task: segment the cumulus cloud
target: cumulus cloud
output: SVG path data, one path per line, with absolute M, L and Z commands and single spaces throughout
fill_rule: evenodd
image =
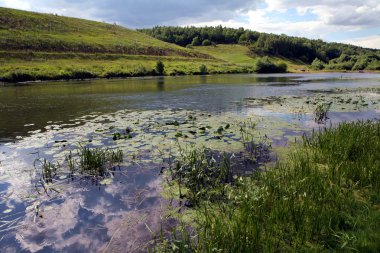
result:
M 380 49 L 380 35 L 374 35 L 376 36 L 372 36 L 360 38 L 356 38 L 351 40 L 347 40 L 341 41 L 341 42 L 355 45 L 368 48 L 373 48 Z
M 358 35 L 349 35 L 355 32 L 373 29 L 376 33 L 380 32 L 380 0 L 307 0 L 205 0 L 138 0 L 54 0 L 0 0 L 0 6 L 51 13 L 109 22 L 114 22 L 132 28 L 143 28 L 158 25 L 179 25 L 183 26 L 190 25 L 223 25 L 231 27 L 242 27 L 263 32 L 280 33 L 297 36 L 326 39 L 333 41 L 343 37 L 358 37 Z M 371 47 L 375 44 L 368 42 Z M 369 36 L 368 30 L 365 36 Z
M 8 7 L 29 9 L 39 11 L 52 12 L 64 15 L 84 17 L 90 17 L 94 19 L 120 23 L 130 27 L 148 27 L 156 25 L 175 25 L 183 23 L 183 19 L 187 22 L 196 21 L 210 21 L 215 19 L 219 19 L 224 21 L 232 19 L 255 8 L 256 4 L 259 0 L 236 0 L 232 1 L 228 0 L 219 0 L 215 1 L 207 0 L 194 0 L 190 1 L 168 0 L 156 1 L 158 0 L 141 0 L 137 1 L 131 0 L 85 0 L 81 1 L 71 0 L 58 0 L 54 1 L 42 0 L 27 0 L 23 1 L 19 0 L 2 0 L 3 5 Z
M 323 22 L 327 25 L 347 26 L 368 27 L 380 26 L 380 1 L 376 0 L 356 1 L 358 0 L 311 0 L 307 1 L 301 0 L 265 0 L 268 5 L 268 10 L 286 10 L 290 8 L 294 8 L 298 10 L 299 14 L 302 14 L 308 11 L 318 16 L 319 20 Z

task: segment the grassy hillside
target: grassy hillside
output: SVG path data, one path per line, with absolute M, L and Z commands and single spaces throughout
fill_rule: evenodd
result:
M 302 62 L 306 64 L 311 65 L 312 69 L 319 71 L 323 69 L 335 71 L 338 70 L 351 71 L 368 70 L 372 71 L 376 70 L 380 70 L 380 50 L 365 48 L 347 44 L 339 43 L 331 43 L 320 40 L 289 36 L 283 34 L 279 35 L 259 32 L 241 28 L 237 29 L 219 26 L 211 27 L 185 27 L 163 26 L 158 26 L 148 29 L 138 30 L 166 42 L 173 43 L 182 46 L 189 46 L 229 44 L 236 44 L 248 46 L 251 55 L 257 55 L 275 57 L 286 59 L 291 59 L 296 62 Z
M 50 14 L 43 14 L 4 8 L 0 8 L 0 50 L 8 51 L 13 50 L 18 50 L 52 52 L 71 52 L 94 53 L 111 53 L 141 55 L 162 55 L 194 57 L 208 57 L 203 55 L 195 54 L 191 51 L 179 46 L 161 41 L 139 32 L 116 25 L 74 18 L 63 17 Z
M 247 46 L 235 44 L 219 44 L 214 46 L 197 46 L 193 49 L 203 54 L 207 54 L 213 57 L 238 66 L 245 66 L 250 69 L 255 70 L 255 64 L 257 59 L 261 57 L 251 54 L 250 50 Z M 284 58 L 277 57 L 271 56 L 273 57 L 269 57 L 272 62 L 277 63 L 282 62 L 288 64 L 288 71 L 292 72 L 296 72 L 302 69 L 307 68 L 307 65 L 299 61 L 292 60 Z
M 155 75 L 155 66 L 158 60 L 164 61 L 165 69 L 164 75 L 176 75 L 199 74 L 201 65 L 206 65 L 208 73 L 238 73 L 252 71 L 252 65 L 249 61 L 251 59 L 239 50 L 240 58 L 246 58 L 248 64 L 242 65 L 231 59 L 231 61 L 213 57 L 205 51 L 187 48 L 161 41 L 143 33 L 112 24 L 59 16 L 51 14 L 43 14 L 4 8 L 0 8 L 0 81 L 7 82 L 15 82 L 45 80 L 126 77 Z
M 52 14 L 44 14 L 4 8 L 0 8 L 0 81 L 7 82 L 15 82 L 48 80 L 98 78 L 129 77 L 156 75 L 155 67 L 158 60 L 162 61 L 165 66 L 165 75 L 175 75 L 231 73 L 244 73 L 258 71 L 257 64 L 259 57 L 253 54 L 249 47 L 241 45 L 223 45 L 187 48 L 160 40 L 143 33 L 112 24 L 59 16 Z M 277 71 L 275 64 L 286 63 L 291 71 L 304 67 L 293 61 L 283 58 L 271 56 L 261 63 L 268 71 Z

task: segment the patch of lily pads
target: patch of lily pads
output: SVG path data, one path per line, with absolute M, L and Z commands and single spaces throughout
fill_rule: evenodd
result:
M 380 96 L 379 89 L 372 88 L 361 89 L 344 89 L 322 90 L 316 90 L 310 91 L 308 96 L 275 96 L 256 98 L 249 98 L 245 99 L 246 106 L 253 107 L 258 107 L 273 112 L 299 114 L 307 114 L 314 113 L 317 107 L 328 106 L 330 111 L 339 112 L 351 112 L 367 110 L 380 110 Z

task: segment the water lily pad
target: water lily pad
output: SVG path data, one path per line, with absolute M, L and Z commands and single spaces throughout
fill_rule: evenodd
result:
M 109 185 L 113 183 L 113 179 L 111 178 L 107 178 L 100 181 L 101 186 L 102 185 Z

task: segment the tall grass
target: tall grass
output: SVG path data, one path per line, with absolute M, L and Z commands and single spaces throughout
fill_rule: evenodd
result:
M 121 150 L 112 150 L 97 148 L 81 147 L 78 151 L 78 159 L 77 164 L 79 165 L 78 169 L 80 173 L 92 176 L 103 177 L 109 172 L 109 170 L 113 168 L 115 163 L 119 163 L 122 162 L 123 154 Z M 75 164 L 72 157 L 69 155 L 68 164 Z M 75 170 L 75 167 L 72 168 L 70 167 L 71 170 Z
M 380 252 L 380 212 L 379 208 L 380 174 L 380 122 L 358 122 L 354 123 L 342 123 L 336 128 L 328 128 L 314 134 L 310 137 L 304 137 L 302 143 L 284 160 L 279 162 L 266 172 L 258 172 L 248 178 L 238 178 L 234 184 L 225 185 L 226 198 L 216 203 L 208 201 L 208 194 L 204 196 L 199 206 L 194 209 L 196 214 L 193 218 L 197 236 L 173 241 L 174 247 L 170 244 L 162 251 L 173 252 Z M 184 247 L 187 250 L 172 250 Z

